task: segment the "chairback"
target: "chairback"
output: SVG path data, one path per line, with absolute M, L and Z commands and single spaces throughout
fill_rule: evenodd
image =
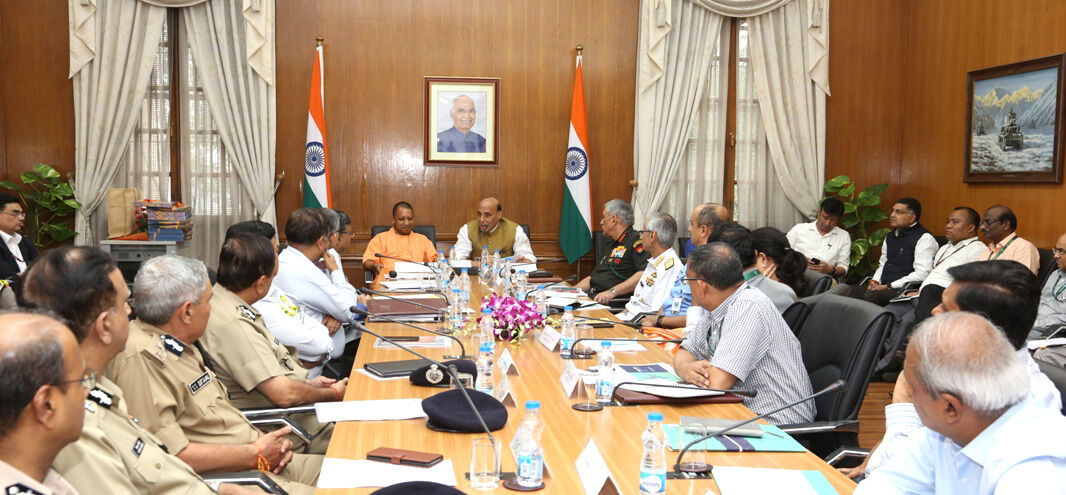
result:
M 435 226 L 431 225 L 415 225 L 412 230 L 425 236 L 436 246 Z M 373 237 L 388 230 L 392 226 L 378 225 L 373 225 L 371 228 L 371 237 Z
M 1066 369 L 1051 363 L 1049 363 L 1039 359 L 1034 359 L 1043 373 L 1049 378 L 1059 391 L 1062 396 L 1066 397 Z M 1063 414 L 1066 414 L 1066 406 L 1065 404 L 1062 410 Z
M 828 291 L 832 286 L 833 280 L 831 276 L 823 273 L 808 269 L 804 274 L 805 283 L 806 288 L 804 294 L 800 294 L 799 297 L 807 297 L 817 295 Z
M 1038 278 L 1040 287 L 1043 287 L 1051 273 L 1057 268 L 1052 249 L 1038 248 L 1039 258 L 1039 265 Z
M 791 305 L 782 313 L 782 317 L 796 336 L 808 316 L 811 310 L 811 304 L 803 301 L 797 301 Z
M 819 390 L 840 378 L 847 382 L 845 389 L 839 393 L 824 395 L 816 399 L 816 421 L 826 421 L 856 419 L 888 327 L 892 320 L 892 314 L 883 308 L 863 300 L 830 294 L 821 294 L 803 323 L 797 337 L 800 343 L 804 363 L 810 378 L 813 390 Z

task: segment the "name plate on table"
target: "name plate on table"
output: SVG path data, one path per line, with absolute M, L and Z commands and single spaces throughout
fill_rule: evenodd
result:
M 560 378 L 560 382 L 567 397 L 570 398 L 578 398 L 579 387 L 577 386 L 581 380 L 579 371 L 572 361 L 566 361 L 566 364 Z
M 495 387 L 494 391 L 495 397 L 498 401 L 505 405 L 509 405 L 513 407 L 517 407 L 518 402 L 516 397 L 510 387 L 509 380 L 506 374 Z
M 616 494 L 621 493 L 612 477 L 603 457 L 591 437 L 589 442 L 577 459 L 575 463 L 585 495 Z
M 554 329 L 547 326 L 545 327 L 537 338 L 537 341 L 546 347 L 549 351 L 553 352 L 557 350 L 562 335 Z
M 501 353 L 497 364 L 502 374 L 507 375 L 519 375 L 517 367 L 508 349 L 505 348 L 503 352 Z

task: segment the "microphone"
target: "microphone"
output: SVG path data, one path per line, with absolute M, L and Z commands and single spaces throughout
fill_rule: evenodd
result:
M 735 424 L 718 432 L 705 435 L 689 443 L 682 448 L 676 460 L 674 467 L 675 474 L 681 473 L 681 460 L 684 454 L 694 445 L 700 442 L 713 437 L 721 436 L 735 429 L 763 418 L 778 412 L 795 406 L 825 394 L 842 390 L 846 382 L 843 380 L 837 380 L 816 393 L 766 413 L 759 415 L 755 417 Z
M 620 325 L 627 326 L 640 331 L 643 327 L 640 323 L 618 320 L 620 321 L 585 316 L 581 315 L 575 315 L 575 324 L 580 324 L 584 321 L 596 321 L 608 323 L 615 325 Z M 597 339 L 600 340 L 608 340 L 606 339 Z
M 386 255 L 379 253 L 374 253 L 374 257 L 378 258 L 382 258 L 422 265 L 428 268 L 436 274 L 439 274 L 440 272 L 438 268 L 427 262 L 416 261 L 403 258 Z M 395 270 L 391 270 L 388 274 L 395 279 Z
M 465 347 L 461 340 L 449 334 L 418 326 L 402 321 L 366 311 L 358 308 L 357 306 L 351 306 L 350 311 L 354 314 L 365 314 L 368 318 L 372 316 L 389 322 L 398 324 L 433 334 L 451 339 L 458 343 L 461 351 L 459 356 L 443 356 L 448 359 L 473 359 L 473 356 L 467 355 L 465 351 Z
M 370 330 L 366 326 L 359 323 L 353 319 L 349 322 L 358 329 L 380 339 L 390 343 L 403 350 L 447 370 L 454 383 L 460 383 L 457 370 L 455 366 L 446 366 L 442 363 L 436 360 L 427 357 L 395 341 Z M 495 445 L 495 439 L 480 413 L 477 409 L 465 388 L 460 384 L 458 388 L 490 439 Z
M 594 341 L 631 342 L 643 342 L 666 343 L 682 343 L 685 339 L 670 339 L 666 340 L 662 339 L 640 338 L 578 338 L 570 345 L 571 353 L 570 357 L 563 357 L 563 359 L 585 359 L 589 358 L 597 352 L 589 350 L 585 352 L 575 352 L 576 344 L 583 341 Z
M 384 292 L 378 291 L 364 287 L 355 289 L 358 292 L 367 295 L 372 295 L 384 297 L 431 310 L 435 312 L 439 315 L 445 312 L 445 310 L 432 306 L 416 302 L 407 298 L 401 298 L 390 295 Z M 436 296 L 443 296 L 443 295 L 438 292 L 429 292 L 427 293 Z M 447 300 L 447 295 L 443 297 Z
M 753 397 L 757 396 L 757 390 L 739 389 L 723 389 L 705 388 L 688 385 L 679 384 L 675 385 L 661 384 L 656 383 L 652 384 L 644 382 L 634 381 L 625 381 L 617 384 L 612 390 L 611 397 L 614 397 L 615 392 L 624 385 L 631 384 L 651 387 L 672 388 L 699 391 L 720 392 L 733 395 L 748 397 Z

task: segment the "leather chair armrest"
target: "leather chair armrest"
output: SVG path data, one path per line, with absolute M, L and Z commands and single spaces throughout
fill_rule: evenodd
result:
M 204 481 L 210 484 L 217 482 L 248 486 L 255 486 L 267 493 L 278 495 L 289 495 L 286 491 L 276 484 L 276 482 L 264 473 L 260 471 L 241 471 L 243 472 L 223 473 L 214 473 L 203 475 Z
M 842 461 L 847 458 L 867 458 L 870 454 L 871 450 L 857 447 L 843 446 L 837 449 L 828 455 L 825 460 L 829 465 L 835 467 Z
M 309 445 L 312 439 L 310 434 L 305 428 L 295 421 L 288 414 L 264 414 L 252 417 L 248 417 L 249 422 L 253 425 L 257 426 L 268 426 L 272 425 L 281 428 L 288 426 L 292 427 L 292 433 Z
M 253 417 L 271 416 L 283 414 L 292 414 L 311 413 L 315 412 L 315 408 L 314 404 L 305 404 L 286 408 L 281 408 L 277 407 L 273 408 L 260 408 L 244 409 L 240 411 L 249 419 L 253 419 Z

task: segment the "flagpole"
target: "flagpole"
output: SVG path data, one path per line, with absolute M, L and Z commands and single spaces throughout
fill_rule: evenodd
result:
M 577 56 L 580 57 L 582 56 L 583 48 L 583 46 L 579 44 L 576 47 Z
M 317 36 L 316 39 L 316 47 L 320 47 L 323 46 L 324 39 L 325 38 L 321 36 Z

